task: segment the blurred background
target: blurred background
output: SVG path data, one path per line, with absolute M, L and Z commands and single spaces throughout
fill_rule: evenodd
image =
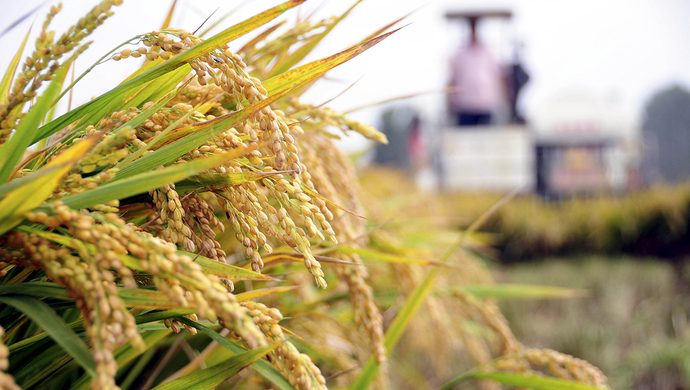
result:
M 322 58 L 355 44 L 382 27 L 397 20 L 403 28 L 368 52 L 329 73 L 301 100 L 315 104 L 327 103 L 335 111 L 350 111 L 353 119 L 375 125 L 389 137 L 389 145 L 375 145 L 358 136 L 345 137 L 340 144 L 354 155 L 362 170 L 365 188 L 395 169 L 396 179 L 407 184 L 391 192 L 391 203 L 398 196 L 434 196 L 461 229 L 511 190 L 522 188 L 521 195 L 495 214 L 484 227 L 484 245 L 496 249 L 485 260 L 500 282 L 549 284 L 590 290 L 586 297 L 558 301 L 510 300 L 499 302 L 518 338 L 530 346 L 551 348 L 583 358 L 602 368 L 614 389 L 690 389 L 689 301 L 687 264 L 690 252 L 690 186 L 690 2 L 683 0 L 623 0 L 560 2 L 543 0 L 485 1 L 397 1 L 367 0 L 358 5 L 306 60 Z M 77 75 L 122 41 L 121 29 L 132 35 L 158 29 L 173 1 L 168 0 L 125 1 L 106 28 L 97 30 L 93 39 L 111 44 L 92 48 L 77 62 Z M 233 11 L 224 27 L 279 3 L 274 1 L 180 1 L 171 25 L 194 32 L 213 11 L 216 19 Z M 39 25 L 53 1 L 0 1 L 4 26 L 39 8 L 1 38 L 0 65 L 6 66 L 30 24 Z M 109 61 L 97 67 L 86 79 L 95 86 L 89 93 L 106 91 L 140 64 Z M 285 19 L 324 18 L 344 12 L 353 2 L 310 0 Z M 94 1 L 68 0 L 52 27 L 59 32 L 73 23 Z M 90 100 L 76 87 L 72 104 Z M 246 40 L 233 43 L 238 49 Z

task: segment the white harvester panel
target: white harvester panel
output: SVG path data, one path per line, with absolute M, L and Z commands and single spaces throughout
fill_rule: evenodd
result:
M 534 146 L 526 127 L 516 126 L 483 126 L 470 128 L 466 127 L 447 127 L 441 133 L 441 155 L 442 165 L 441 184 L 445 189 L 454 190 L 477 190 L 510 191 L 518 187 L 533 189 L 535 180 L 534 153 Z

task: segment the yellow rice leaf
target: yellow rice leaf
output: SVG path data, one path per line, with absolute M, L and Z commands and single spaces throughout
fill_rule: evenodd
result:
M 322 75 L 329 70 L 343 63 L 352 59 L 375 45 L 398 30 L 395 30 L 391 32 L 374 38 L 328 57 L 317 60 L 298 67 L 271 78 L 262 83 L 269 93 L 269 97 L 273 93 L 297 86 L 297 85 L 311 81 Z
M 216 21 L 209 25 L 203 32 L 197 33 L 195 32 L 194 34 L 201 38 L 203 37 L 212 30 L 219 25 L 229 17 L 239 10 L 242 7 L 250 2 L 239 2 L 239 4 L 221 17 Z M 197 31 L 207 23 L 214 14 L 215 10 L 203 23 L 197 30 Z
M 248 42 L 241 48 L 238 51 L 238 53 L 242 53 L 262 42 L 265 42 L 268 36 L 277 29 L 286 23 L 288 21 L 283 21 L 270 27 L 264 31 Z
M 276 252 L 269 255 L 263 256 L 262 259 L 265 265 L 273 263 L 292 262 L 296 263 L 300 263 L 304 262 L 304 255 L 300 253 L 294 252 Z M 317 261 L 327 263 L 333 263 L 351 265 L 358 265 L 362 266 L 366 264 L 355 263 L 333 258 L 324 256 L 319 256 L 315 255 L 314 257 Z
M 170 8 L 162 26 L 161 25 L 161 30 L 164 30 L 168 28 L 172 19 L 177 2 L 177 0 L 174 0 L 173 3 Z
M 402 256 L 380 252 L 368 249 L 361 249 L 344 246 L 342 247 L 338 247 L 336 250 L 343 253 L 356 254 L 365 258 L 369 258 L 375 260 L 387 262 L 424 265 L 434 265 L 452 268 L 463 268 L 462 266 L 455 264 L 436 261 Z
M 412 13 L 416 12 L 417 8 L 409 13 L 402 17 L 382 27 L 376 31 L 365 38 L 362 42 L 366 41 L 375 37 L 387 31 L 394 26 L 411 15 Z
M 36 173 L 44 171 L 49 171 L 49 173 L 43 174 L 36 174 L 36 179 L 31 181 L 27 181 L 23 186 L 19 187 L 8 193 L 0 203 L 0 234 L 3 234 L 21 222 L 26 214 L 43 203 L 48 198 L 52 195 L 54 190 L 59 184 L 62 178 L 85 154 L 95 141 L 95 137 L 89 137 L 78 142 L 74 145 L 63 152 Z
M 257 280 L 274 281 L 277 279 L 259 273 L 232 265 L 220 262 L 200 256 L 197 256 L 195 262 L 201 265 L 204 273 L 215 275 L 221 278 L 235 280 Z M 196 256 L 192 254 L 187 255 Z
M 272 20 L 286 11 L 301 4 L 307 0 L 290 0 L 261 13 L 239 24 L 229 28 L 215 35 L 191 50 L 180 55 L 181 56 L 192 51 L 201 45 L 212 49 L 204 51 L 207 52 L 221 47 L 227 43 L 254 30 L 264 24 Z M 194 54 L 188 59 L 191 60 L 200 54 Z
M 206 114 L 217 102 L 214 100 L 210 100 L 212 101 L 207 101 L 203 103 L 196 109 L 193 111 L 201 112 L 199 113 Z
M 237 294 L 236 296 L 239 302 L 250 300 L 253 299 L 270 294 L 290 291 L 300 288 L 297 286 L 278 286 L 280 287 L 275 287 L 259 289 Z
M 278 60 L 274 66 L 273 66 L 268 75 L 269 78 L 280 74 L 286 71 L 298 63 L 308 55 L 320 41 L 324 38 L 363 0 L 359 0 L 341 15 L 329 26 L 321 33 L 311 39 L 288 56 Z

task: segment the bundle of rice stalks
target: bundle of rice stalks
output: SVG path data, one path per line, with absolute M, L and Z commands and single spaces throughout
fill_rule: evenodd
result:
M 290 0 L 206 39 L 186 31 L 170 27 L 139 35 L 104 56 L 101 62 L 146 58 L 144 65 L 116 87 L 89 102 L 58 115 L 55 106 L 72 86 L 64 86 L 69 69 L 89 44 L 81 42 L 109 17 L 120 0 L 103 1 L 58 39 L 48 25 L 61 9 L 53 6 L 36 43 L 36 50 L 22 61 L 25 39 L 0 84 L 0 325 L 4 328 L 0 350 L 0 388 L 173 388 L 208 389 L 224 384 L 238 388 L 324 389 L 328 386 L 368 388 L 382 366 L 377 385 L 386 387 L 387 358 L 427 294 L 441 265 L 450 259 L 451 250 L 438 262 L 422 262 L 423 269 L 411 269 L 405 256 L 393 256 L 395 265 L 381 274 L 362 265 L 362 257 L 392 259 L 381 251 L 366 251 L 368 236 L 352 165 L 333 144 L 334 130 L 357 132 L 370 139 L 386 142 L 382 133 L 324 107 L 300 102 L 300 95 L 324 73 L 367 50 L 390 34 L 376 36 L 326 58 L 296 66 L 343 17 L 314 22 L 306 20 L 284 31 L 271 24 L 235 53 L 227 43 L 268 23 L 303 1 Z M 478 362 L 521 350 L 493 304 L 479 301 L 464 290 L 452 291 L 444 301 L 455 302 L 477 324 L 498 335 L 498 349 L 476 348 Z M 407 300 L 384 334 L 384 320 L 371 281 L 383 296 L 388 291 Z M 445 303 L 427 302 L 439 310 L 433 319 L 443 326 Z M 464 345 L 492 342 L 467 340 Z M 422 271 L 433 269 L 424 280 Z

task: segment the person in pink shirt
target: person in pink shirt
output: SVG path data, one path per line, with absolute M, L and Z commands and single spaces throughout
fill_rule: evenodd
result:
M 469 18 L 471 30 L 471 40 L 469 44 L 454 55 L 451 60 L 451 76 L 450 85 L 454 90 L 448 94 L 448 108 L 458 126 L 467 126 L 486 125 L 491 123 L 492 113 L 502 101 L 504 92 L 503 84 L 505 79 L 500 66 L 487 48 L 478 41 L 476 30 L 477 18 Z

